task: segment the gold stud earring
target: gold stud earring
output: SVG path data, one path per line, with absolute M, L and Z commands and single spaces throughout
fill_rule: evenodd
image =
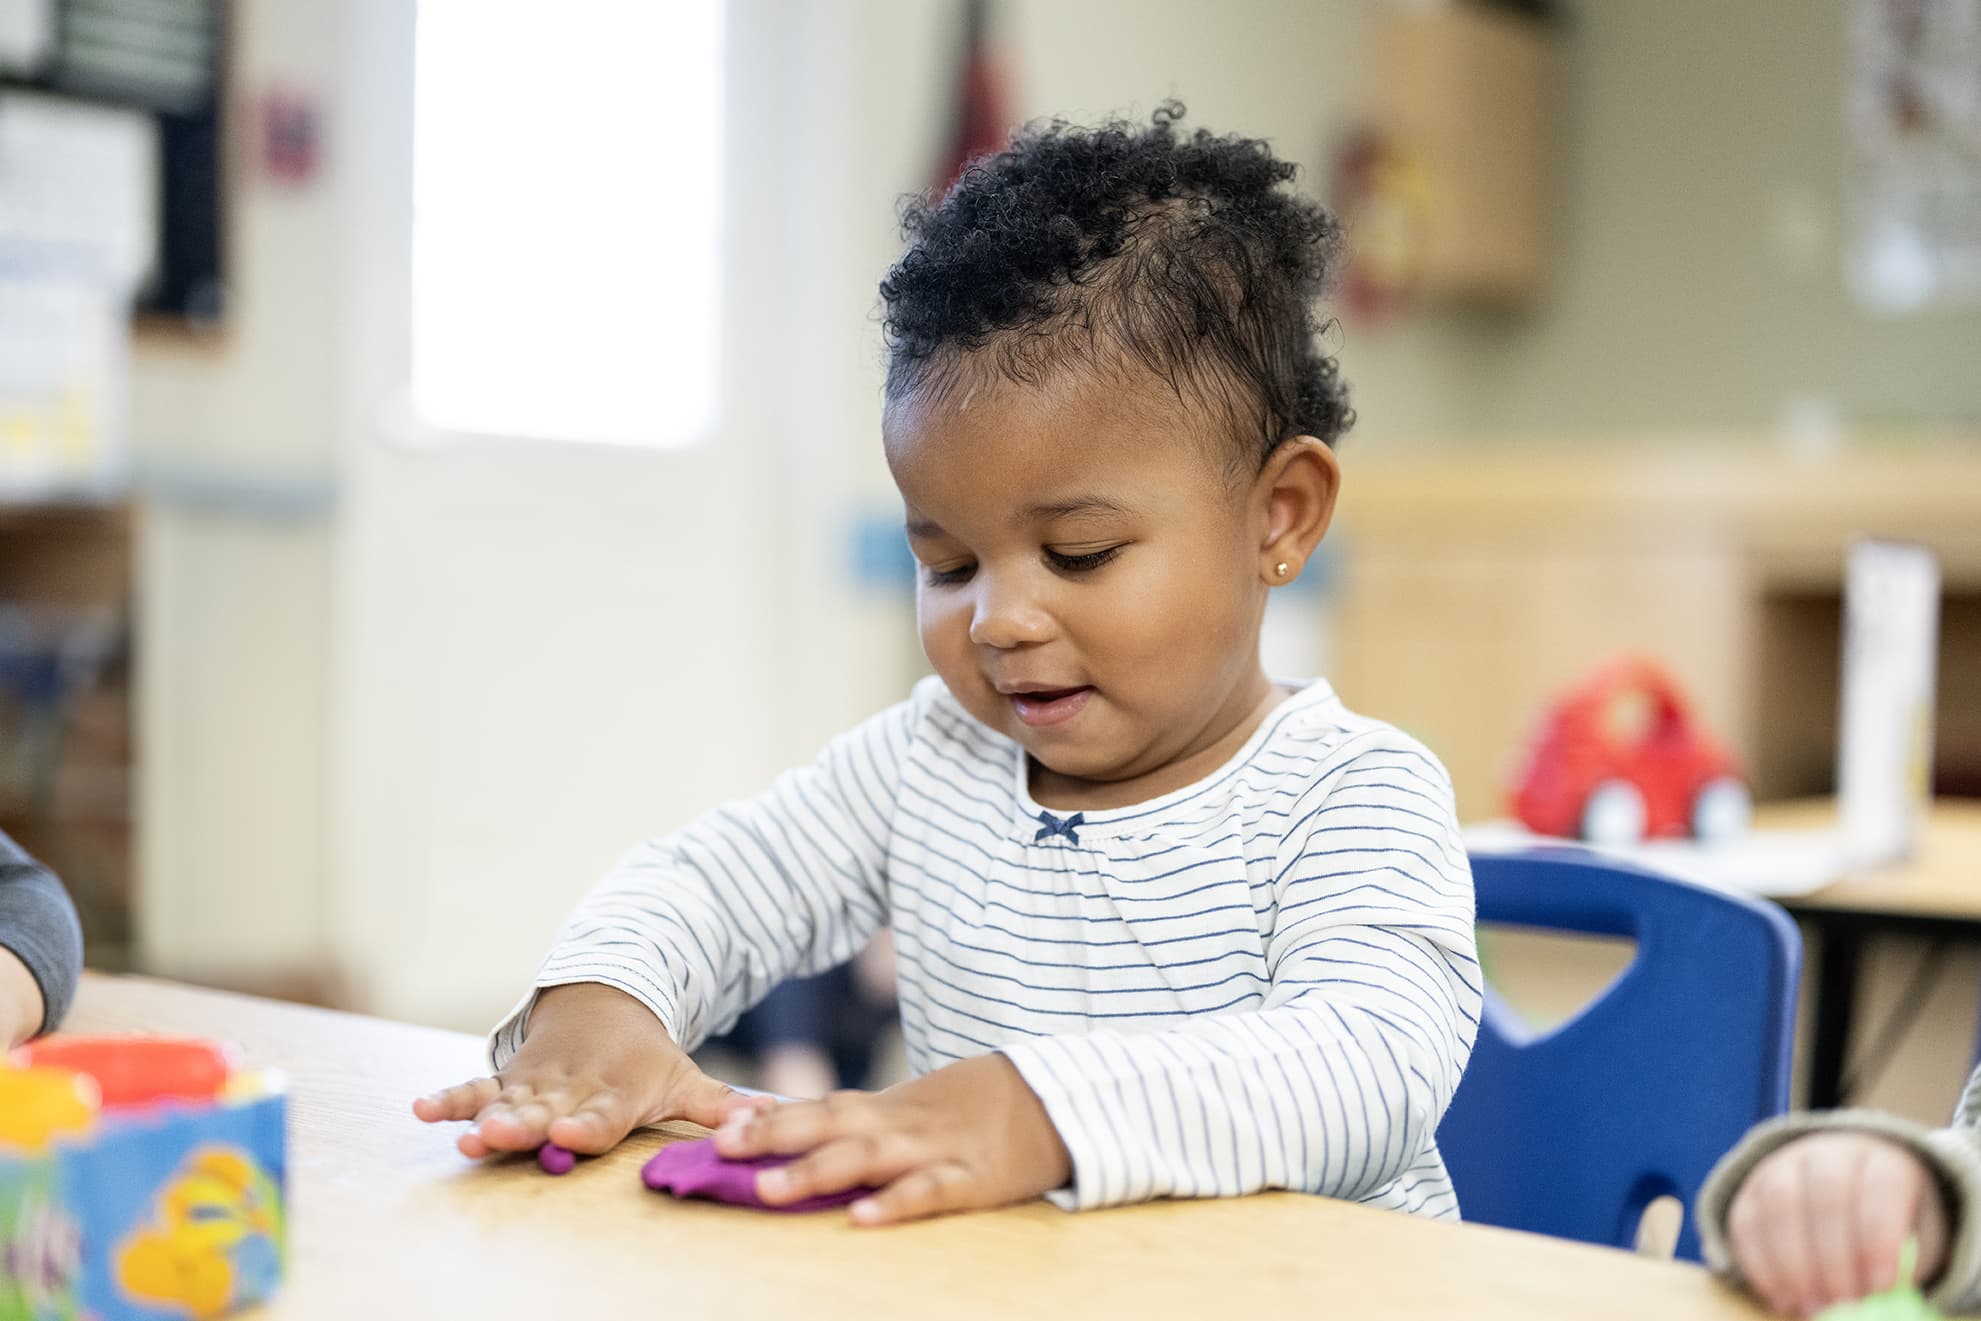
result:
M 1285 577 L 1289 571 L 1289 566 L 1287 562 L 1281 561 L 1275 567 L 1275 572 L 1278 577 Z

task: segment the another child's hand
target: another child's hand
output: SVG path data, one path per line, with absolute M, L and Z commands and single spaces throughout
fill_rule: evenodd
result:
M 41 1029 L 45 1008 L 40 985 L 22 960 L 8 948 L 0 945 L 0 1052 L 28 1039 Z
M 414 1101 L 414 1113 L 426 1122 L 472 1121 L 475 1125 L 457 1139 L 457 1148 L 470 1157 L 536 1149 L 547 1140 L 577 1153 L 595 1154 L 609 1150 L 637 1127 L 678 1119 L 715 1126 L 735 1092 L 704 1074 L 674 1042 L 646 1005 L 610 987 L 586 983 L 551 988 L 541 993 L 530 1017 L 528 1036 L 504 1068 L 492 1077 L 478 1078 Z
M 742 1160 L 769 1154 L 798 1155 L 797 1161 L 758 1175 L 757 1193 L 767 1204 L 780 1205 L 864 1185 L 880 1190 L 852 1206 L 853 1219 L 863 1224 L 885 1224 L 959 1210 L 992 1207 L 1029 1199 L 1068 1182 L 1071 1159 L 1039 1100 L 1006 1057 L 994 1054 L 962 1061 L 878 1093 L 840 1092 L 818 1102 L 769 1105 L 747 1097 L 729 1103 L 727 1118 L 714 1137 L 718 1152 Z
M 1734 1261 L 1757 1294 L 1773 1311 L 1809 1316 L 1834 1303 L 1889 1289 L 1897 1282 L 1901 1246 L 1909 1236 L 1918 1240 L 1917 1281 L 1931 1281 L 1943 1267 L 1947 1249 L 1947 1212 L 1934 1175 L 1918 1155 L 1897 1142 L 1860 1132 L 1817 1132 L 1786 1143 L 1756 1164 L 1737 1190 L 1727 1216 Z

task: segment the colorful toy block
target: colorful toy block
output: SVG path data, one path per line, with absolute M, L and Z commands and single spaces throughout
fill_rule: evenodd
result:
M 159 1321 L 219 1317 L 271 1296 L 281 1278 L 285 1251 L 285 1102 L 277 1076 L 240 1069 L 229 1052 L 211 1042 L 148 1038 L 55 1036 L 23 1047 L 0 1064 L 0 1321 Z

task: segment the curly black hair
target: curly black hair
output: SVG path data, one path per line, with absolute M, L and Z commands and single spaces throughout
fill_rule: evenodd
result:
M 1336 360 L 1321 352 L 1316 303 L 1330 284 L 1341 248 L 1341 226 L 1326 209 L 1287 187 L 1296 172 L 1261 140 L 1176 130 L 1185 109 L 1170 100 L 1143 126 L 1117 119 L 1084 129 L 1057 120 L 1022 131 L 1006 150 L 975 161 L 944 197 L 909 201 L 902 216 L 908 249 L 881 284 L 889 358 L 885 393 L 889 401 L 953 385 L 964 360 L 1008 378 L 1036 384 L 1067 361 L 1137 363 L 1224 413 L 1254 472 L 1285 439 L 1306 434 L 1331 445 L 1354 421 Z

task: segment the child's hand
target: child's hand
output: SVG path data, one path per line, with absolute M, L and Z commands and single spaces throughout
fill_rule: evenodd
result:
M 1785 1144 L 1759 1162 L 1740 1185 L 1728 1211 L 1729 1238 L 1737 1266 L 1771 1310 L 1807 1317 L 1834 1303 L 1888 1290 L 1897 1282 L 1900 1249 L 1908 1236 L 1917 1238 L 1917 1280 L 1930 1281 L 1943 1266 L 1947 1247 L 1947 1212 L 1934 1175 L 1915 1153 L 1893 1141 L 1861 1132 L 1817 1132 Z
M 852 1218 L 863 1224 L 884 1224 L 958 1210 L 990 1207 L 1026 1200 L 1067 1183 L 1071 1159 L 1038 1099 L 1005 1056 L 994 1054 L 965 1060 L 878 1093 L 839 1092 L 819 1102 L 766 1105 L 756 1098 L 736 1098 L 715 1136 L 717 1150 L 726 1157 L 745 1159 L 770 1154 L 800 1155 L 792 1164 L 759 1174 L 757 1190 L 764 1201 L 776 1206 L 867 1184 L 880 1190 L 852 1205 Z
M 535 1149 L 547 1140 L 574 1152 L 597 1154 L 609 1150 L 635 1128 L 677 1119 L 715 1126 L 734 1091 L 707 1076 L 679 1049 L 646 1005 L 610 987 L 587 982 L 544 990 L 531 1014 L 528 1036 L 503 1070 L 416 1100 L 413 1112 L 425 1122 L 474 1121 L 475 1126 L 457 1138 L 457 1147 L 470 1158 Z
M 9 949 L 0 945 L 0 1052 L 29 1039 L 41 1029 L 45 1008 L 40 985 L 22 960 Z

